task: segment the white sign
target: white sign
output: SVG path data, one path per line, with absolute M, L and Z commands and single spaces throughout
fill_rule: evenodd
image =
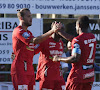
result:
M 100 90 L 100 82 L 94 82 L 92 86 L 92 89 L 90 90 Z
M 44 14 L 100 14 L 100 0 L 0 0 L 0 13 L 17 13 L 16 9 L 17 10 L 18 9 L 25 8 L 29 8 L 33 14 L 39 13 Z
M 11 64 L 12 63 L 11 54 L 13 52 L 12 47 L 12 32 L 15 27 L 18 26 L 19 22 L 17 18 L 0 18 L 0 64 Z M 43 28 L 42 24 L 43 26 L 42 21 L 43 23 L 42 19 L 33 19 L 32 26 L 28 28 L 33 34 L 34 36 L 38 36 L 43 33 Z M 37 63 L 37 60 L 36 59 L 32 62 Z

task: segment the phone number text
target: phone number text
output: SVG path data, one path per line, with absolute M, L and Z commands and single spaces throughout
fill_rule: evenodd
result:
M 31 8 L 31 5 L 29 4 L 10 4 L 0 3 L 0 9 L 5 9 L 6 8 L 10 9 L 14 9 L 17 8 L 15 9 L 27 8 Z

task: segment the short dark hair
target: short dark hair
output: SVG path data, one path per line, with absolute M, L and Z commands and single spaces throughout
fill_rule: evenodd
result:
M 19 12 L 17 13 L 18 19 L 20 17 L 24 17 L 25 13 L 24 15 L 25 11 L 31 11 L 27 8 L 22 8 L 24 9 L 20 9 L 16 10 Z
M 83 29 L 87 29 L 89 26 L 89 18 L 86 16 L 83 16 L 79 17 L 77 21 L 80 25 L 81 28 Z

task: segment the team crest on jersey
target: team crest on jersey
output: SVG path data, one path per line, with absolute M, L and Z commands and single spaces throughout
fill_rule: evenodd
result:
M 30 36 L 31 35 L 26 32 L 25 31 L 22 35 L 26 40 L 29 36 L 30 38 Z

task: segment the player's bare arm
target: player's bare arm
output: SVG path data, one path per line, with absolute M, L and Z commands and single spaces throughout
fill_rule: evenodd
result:
M 53 27 L 50 29 L 52 30 L 50 30 L 46 33 L 42 35 L 31 39 L 30 42 L 34 43 L 35 44 L 41 43 L 41 42 L 45 40 L 54 33 L 55 33 L 59 31 L 61 29 L 62 25 L 60 22 L 58 24 L 56 21 L 53 23 Z
M 61 30 L 57 33 L 60 35 L 65 39 L 69 41 L 73 41 L 71 40 L 75 37 L 74 36 L 69 34 L 62 30 Z
M 68 63 L 74 63 L 79 61 L 80 60 L 81 52 L 80 46 L 77 42 L 76 44 L 75 42 L 74 47 L 72 50 L 72 56 L 68 57 L 62 57 L 54 56 L 53 61 L 60 61 Z
M 53 61 L 58 62 L 56 61 L 61 61 L 67 63 L 74 63 L 79 61 L 81 55 L 76 53 L 75 54 L 69 57 L 61 57 L 55 56 L 53 57 Z

